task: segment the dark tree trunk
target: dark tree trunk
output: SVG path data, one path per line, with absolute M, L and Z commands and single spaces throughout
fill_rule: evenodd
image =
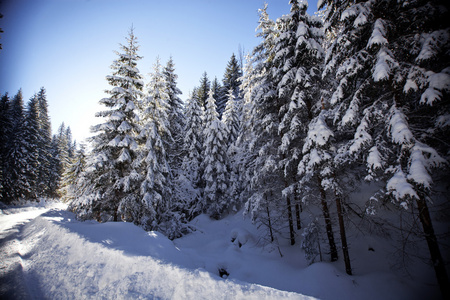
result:
M 267 201 L 267 195 L 266 197 L 266 209 L 268 220 L 268 224 L 270 235 L 271 242 L 275 241 L 274 240 L 272 227 L 270 213 Z
M 291 203 L 290 196 L 288 196 L 286 197 L 288 217 L 290 236 L 290 244 L 293 245 L 295 244 L 295 239 L 294 230 L 293 219 Z
M 297 203 L 295 204 L 296 216 L 296 220 L 297 230 L 300 230 L 301 228 L 300 211 L 301 213 L 301 204 Z
M 439 286 L 444 299 L 450 299 L 450 287 L 448 275 L 445 266 L 439 247 L 430 216 L 427 204 L 423 193 L 419 193 L 421 199 L 417 199 L 416 202 L 418 206 L 419 216 L 423 229 L 428 246 L 431 258 L 432 265 L 433 265 Z
M 342 249 L 344 258 L 345 265 L 347 275 L 352 275 L 352 271 L 351 266 L 347 243 L 345 227 L 343 216 L 341 199 L 340 197 L 336 195 L 336 205 L 338 216 L 338 220 L 339 224 L 341 241 L 342 245 Z
M 331 220 L 329 211 L 328 206 L 326 200 L 326 193 L 321 184 L 321 180 L 318 176 L 317 178 L 318 182 L 318 187 L 320 191 L 321 197 L 321 202 L 323 215 L 325 220 L 327 236 L 329 244 L 330 249 L 331 261 L 337 261 L 338 257 L 338 255 L 333 233 Z

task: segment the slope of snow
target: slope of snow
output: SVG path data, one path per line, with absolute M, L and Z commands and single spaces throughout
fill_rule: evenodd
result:
M 352 244 L 353 254 L 359 253 L 354 266 L 357 276 L 346 275 L 341 261 L 334 263 L 316 263 L 309 266 L 298 246 L 281 245 L 280 249 L 268 246 L 262 247 L 257 237 L 257 229 L 239 213 L 216 222 L 201 214 L 192 223 L 198 231 L 172 242 L 158 232 L 147 232 L 129 223 L 98 223 L 93 221 L 77 222 L 73 214 L 64 210 L 64 205 L 52 204 L 25 208 L 7 208 L 0 211 L 0 248 L 2 268 L 0 274 L 0 297 L 23 299 L 84 299 L 88 298 L 103 299 L 420 299 L 420 295 L 406 282 L 390 272 L 386 272 L 387 263 L 382 261 L 382 247 L 375 242 L 361 236 L 360 242 Z M 376 252 L 367 252 L 367 244 L 376 248 Z

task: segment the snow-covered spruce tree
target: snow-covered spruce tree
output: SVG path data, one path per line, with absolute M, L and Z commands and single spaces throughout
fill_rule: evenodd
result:
M 206 112 L 206 103 L 211 85 L 211 84 L 208 78 L 207 72 L 203 72 L 202 77 L 200 79 L 200 86 L 194 90 L 196 90 L 195 96 L 199 102 L 199 103 L 203 108 Z
M 260 17 L 256 36 L 262 38 L 261 43 L 254 48 L 251 55 L 248 55 L 246 60 L 245 71 L 240 80 L 243 99 L 241 122 L 242 129 L 237 144 L 241 150 L 242 157 L 238 160 L 241 168 L 239 175 L 240 180 L 244 189 L 242 189 L 240 198 L 242 202 L 247 202 L 252 193 L 251 180 L 254 170 L 254 161 L 257 156 L 254 130 L 261 121 L 257 116 L 257 108 L 254 101 L 267 71 L 266 66 L 273 58 L 271 53 L 274 43 L 274 39 L 276 35 L 275 24 L 269 17 L 267 10 L 267 2 L 263 8 L 258 10 Z
M 140 185 L 140 194 L 138 204 L 134 212 L 136 221 L 147 230 L 160 230 L 165 232 L 164 224 L 169 218 L 169 211 L 171 208 L 171 196 L 172 190 L 171 186 L 170 167 L 168 163 L 168 155 L 166 149 L 173 142 L 169 128 L 169 120 L 168 115 L 169 107 L 168 103 L 169 99 L 169 95 L 166 88 L 166 82 L 162 71 L 162 67 L 158 58 L 154 65 L 150 80 L 147 86 L 148 91 L 141 108 L 142 114 L 141 120 L 142 130 L 139 137 L 143 140 L 143 146 L 140 150 L 139 158 L 140 162 L 139 164 L 143 166 L 144 178 Z
M 49 188 L 51 184 L 50 179 L 50 173 L 51 165 L 50 167 L 51 155 L 50 150 L 52 142 L 52 136 L 50 118 L 48 112 L 48 106 L 45 87 L 41 87 L 37 95 L 38 116 L 39 128 L 39 144 L 37 148 L 39 165 L 38 164 L 37 174 L 38 196 L 49 196 Z
M 202 177 L 201 166 L 203 158 L 203 117 L 204 113 L 203 108 L 196 99 L 192 96 L 187 101 L 184 114 L 185 116 L 185 126 L 184 131 L 185 135 L 183 141 L 183 148 L 182 173 L 189 183 L 187 188 L 186 195 L 187 196 L 185 209 L 190 219 L 202 213 L 203 209 L 203 201 L 201 197 Z
M 168 122 L 169 120 L 168 128 L 170 131 L 173 141 L 168 148 L 169 164 L 173 172 L 179 169 L 181 162 L 181 150 L 182 140 L 184 136 L 184 125 L 183 102 L 179 96 L 183 93 L 181 91 L 177 86 L 177 80 L 178 76 L 175 72 L 175 66 L 172 58 L 170 58 L 163 70 L 163 74 L 166 82 L 166 90 L 168 97 Z
M 223 97 L 221 101 L 217 103 L 218 111 L 219 115 L 219 119 L 222 119 L 222 116 L 226 108 L 226 104 L 229 99 L 228 94 L 231 88 L 234 98 L 237 103 L 238 109 L 240 106 L 241 97 L 240 84 L 241 84 L 239 80 L 242 76 L 242 71 L 239 63 L 236 58 L 235 54 L 233 53 L 227 65 L 223 78 L 222 95 L 228 95 Z
M 224 110 L 227 99 L 222 86 L 217 77 L 215 77 L 211 84 L 211 89 L 213 92 L 213 96 L 215 100 L 216 98 L 216 104 L 218 112 L 219 114 L 219 112 Z
M 27 149 L 25 137 L 24 125 L 25 119 L 22 92 L 20 89 L 12 100 L 10 105 L 9 112 L 11 123 L 11 129 L 8 140 L 8 148 L 5 162 L 7 173 L 4 174 L 4 201 L 8 203 L 22 199 L 31 193 L 31 187 L 27 179 L 27 172 L 28 168 L 27 163 Z
M 59 197 L 58 191 L 60 183 L 61 177 L 61 165 L 59 153 L 60 149 L 59 144 L 59 139 L 57 134 L 53 134 L 51 142 L 49 149 L 49 158 L 48 179 L 48 183 L 46 196 L 50 198 L 55 198 Z
M 313 116 L 313 105 L 319 97 L 322 63 L 324 52 L 321 45 L 323 37 L 322 24 L 318 18 L 309 16 L 306 12 L 308 5 L 306 1 L 292 0 L 290 14 L 285 15 L 277 21 L 280 28 L 279 36 L 275 39 L 274 56 L 274 64 L 272 68 L 273 75 L 277 84 L 276 90 L 278 99 L 279 113 L 278 111 L 279 123 L 278 131 L 282 138 L 282 142 L 278 149 L 280 156 L 280 165 L 283 169 L 284 175 L 284 185 L 283 196 L 286 200 L 291 240 L 294 236 L 294 221 L 292 207 L 295 207 L 297 229 L 301 229 L 300 214 L 301 205 L 297 190 L 297 166 L 301 156 L 303 141 L 305 137 L 309 122 Z
M 143 96 L 143 86 L 142 77 L 137 67 L 137 61 L 141 58 L 137 53 L 139 46 L 132 28 L 126 40 L 127 44 L 119 46 L 123 52 L 116 52 L 118 57 L 111 66 L 112 74 L 106 77 L 111 89 L 105 91 L 110 97 L 101 99 L 99 103 L 105 106 L 107 110 L 97 113 L 97 117 L 103 117 L 103 122 L 93 127 L 92 131 L 96 134 L 92 139 L 92 150 L 88 162 L 86 178 L 90 183 L 82 196 L 76 200 L 73 207 L 80 218 L 95 218 L 99 221 L 106 221 L 111 220 L 118 221 L 122 219 L 134 221 L 137 217 L 129 214 L 129 206 L 139 198 L 139 184 L 141 180 L 138 163 L 136 162 L 138 147 L 136 139 L 141 130 L 139 123 L 139 117 L 136 112 L 140 100 Z
M 206 104 L 204 136 L 202 169 L 204 170 L 203 179 L 205 185 L 204 192 L 204 199 L 202 205 L 202 210 L 207 213 L 213 218 L 217 219 L 221 218 L 228 208 L 230 204 L 227 198 L 227 190 L 229 186 L 228 178 L 227 159 L 226 129 L 223 124 L 218 118 L 215 102 L 212 91 L 210 91 Z
M 27 181 L 30 187 L 30 189 L 26 196 L 28 200 L 29 199 L 36 199 L 38 192 L 37 175 L 37 171 L 39 163 L 38 158 L 38 153 L 37 149 L 39 144 L 40 138 L 39 131 L 37 99 L 37 95 L 34 95 L 27 104 L 27 108 L 25 112 L 24 134 L 26 151 L 27 171 L 26 170 Z
M 299 183 L 300 190 L 304 197 L 312 198 L 311 194 L 311 190 L 319 190 L 319 200 L 325 223 L 325 228 L 327 236 L 331 261 L 337 261 L 338 255 L 334 237 L 333 228 L 326 191 L 330 188 L 330 184 L 334 183 L 331 178 L 333 167 L 333 161 L 334 153 L 329 150 L 332 141 L 333 133 L 326 123 L 326 117 L 329 113 L 325 110 L 321 110 L 318 116 L 314 117 L 310 122 L 307 134 L 302 150 L 302 158 L 298 166 L 298 174 L 300 178 Z
M 230 89 L 227 95 L 228 101 L 227 101 L 225 110 L 223 113 L 222 121 L 226 127 L 227 133 L 227 146 L 235 143 L 239 135 L 240 131 L 240 121 L 238 109 L 233 90 Z
M 331 107 L 334 112 L 337 138 L 340 142 L 336 163 L 342 167 L 342 173 L 363 161 L 367 169 L 366 180 L 382 180 L 387 183 L 387 194 L 403 208 L 410 208 L 420 220 L 429 249 L 432 262 L 444 297 L 449 297 L 448 279 L 428 209 L 427 199 L 432 195 L 432 176 L 430 172 L 433 167 L 444 166 L 443 154 L 448 152 L 448 144 L 442 147 L 439 136 L 448 131 L 448 101 L 445 101 L 450 87 L 448 40 L 449 29 L 444 21 L 448 14 L 442 1 L 415 1 L 407 2 L 385 1 L 365 1 L 354 4 L 350 2 L 338 3 L 331 1 L 322 1 L 319 6 L 327 5 L 326 18 L 328 29 L 337 31 L 338 35 L 329 50 L 325 74 L 337 78 L 338 84 L 330 100 Z
M 7 169 L 6 163 L 9 140 L 11 129 L 11 121 L 9 112 L 10 102 L 9 96 L 6 92 L 2 97 L 0 101 L 0 162 L 0 201 L 6 202 L 6 195 L 4 195 L 4 189 L 5 183 L 4 181 L 6 177 Z
M 260 16 L 257 36 L 262 37 L 262 42 L 253 50 L 254 68 L 255 76 L 250 84 L 251 90 L 252 111 L 249 121 L 251 125 L 251 140 L 248 145 L 248 151 L 254 155 L 248 156 L 245 164 L 248 169 L 246 176 L 247 185 L 251 187 L 245 206 L 245 212 L 250 213 L 252 220 L 267 229 L 268 242 L 276 241 L 278 234 L 285 225 L 280 217 L 279 201 L 283 184 L 282 177 L 282 172 L 277 163 L 278 159 L 277 149 L 281 142 L 277 132 L 278 125 L 276 123 L 278 119 L 277 110 L 274 106 L 275 100 L 275 86 L 270 70 L 273 64 L 273 55 L 274 41 L 277 31 L 274 23 L 267 14 L 267 5 L 259 11 Z
M 61 184 L 60 193 L 62 196 L 62 200 L 72 205 L 72 202 L 78 195 L 83 193 L 83 172 L 85 172 L 86 166 L 86 154 L 85 145 L 81 144 L 77 150 L 76 148 L 73 156 L 68 165 L 63 175 Z

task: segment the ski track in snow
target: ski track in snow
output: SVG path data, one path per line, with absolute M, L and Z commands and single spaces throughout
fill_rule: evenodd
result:
M 414 294 L 417 289 L 385 270 L 381 255 L 381 247 L 376 247 L 378 252 L 368 252 L 364 241 L 352 246 L 355 252 L 360 246 L 362 255 L 355 262 L 366 262 L 355 269 L 373 271 L 357 276 L 347 276 L 338 264 L 318 263 L 308 266 L 296 247 L 282 247 L 283 260 L 276 251 L 266 251 L 257 244 L 255 226 L 238 214 L 230 216 L 220 221 L 214 221 L 203 215 L 196 218 L 191 224 L 197 227 L 197 231 L 172 242 L 158 232 L 147 232 L 132 224 L 120 222 L 98 223 L 94 221 L 78 222 L 62 203 L 42 203 L 18 208 L 10 207 L 0 210 L 0 299 L 251 299 L 422 299 L 425 293 Z M 224 268 L 230 273 L 227 279 L 218 276 L 218 268 Z

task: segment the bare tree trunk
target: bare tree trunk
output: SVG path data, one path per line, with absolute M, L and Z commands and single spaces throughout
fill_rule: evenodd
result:
M 450 299 L 450 287 L 448 275 L 445 266 L 439 247 L 430 216 L 428 207 L 423 193 L 419 193 L 421 199 L 417 199 L 416 202 L 418 206 L 419 216 L 423 229 L 428 246 L 431 258 L 432 264 L 433 265 L 440 289 L 444 299 Z
M 326 200 L 326 193 L 321 184 L 321 179 L 317 176 L 318 183 L 318 187 L 320 191 L 321 197 L 321 202 L 323 215 L 325 220 L 327 236 L 330 248 L 331 261 L 337 261 L 338 257 L 338 255 L 333 233 L 331 220 L 329 211 L 328 206 Z
M 268 220 L 268 224 L 270 236 L 271 242 L 275 241 L 274 240 L 273 232 L 272 227 L 270 213 L 267 201 L 267 194 L 266 197 L 266 209 Z
M 293 219 L 291 203 L 290 196 L 288 196 L 286 197 L 288 217 L 290 236 L 290 244 L 293 245 L 295 244 L 295 239 L 294 230 Z
M 341 199 L 337 194 L 336 197 L 336 205 L 338 216 L 338 220 L 339 224 L 341 241 L 342 245 L 342 249 L 344 258 L 345 265 L 347 275 L 352 275 L 352 271 L 351 266 L 347 243 L 345 227 L 343 216 L 342 208 Z
M 301 222 L 300 217 L 301 207 L 300 205 L 302 204 L 297 203 L 295 204 L 296 216 L 296 220 L 297 230 L 300 230 L 301 228 Z

